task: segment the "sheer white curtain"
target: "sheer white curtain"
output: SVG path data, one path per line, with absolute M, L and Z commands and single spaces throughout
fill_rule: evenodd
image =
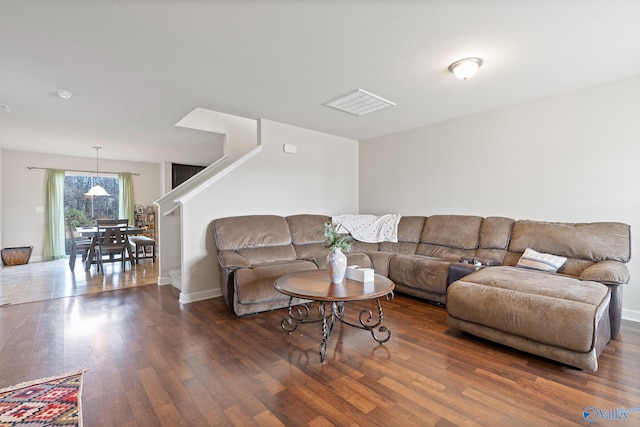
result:
M 64 183 L 65 171 L 56 169 L 47 169 L 45 177 L 45 234 L 43 256 L 43 260 L 50 260 L 62 258 L 66 256 L 65 249 L 64 197 Z
M 130 225 L 135 225 L 135 202 L 133 182 L 131 173 L 118 173 L 119 187 L 119 218 L 127 218 Z

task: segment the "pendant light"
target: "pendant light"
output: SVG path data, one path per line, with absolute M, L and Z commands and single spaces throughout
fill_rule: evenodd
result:
M 92 187 L 86 194 L 85 192 L 85 196 L 109 196 L 105 189 L 96 182 Z M 98 162 L 98 151 L 103 147 L 93 146 L 96 150 L 96 179 L 97 181 L 99 171 Z M 93 177 L 92 180 L 93 182 Z

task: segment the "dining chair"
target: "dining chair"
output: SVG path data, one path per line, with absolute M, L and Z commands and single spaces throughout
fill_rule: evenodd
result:
M 74 227 L 72 227 L 70 218 L 66 218 L 67 236 L 70 242 L 70 250 L 69 265 L 71 270 L 74 271 L 75 267 L 76 259 L 79 251 L 83 252 L 82 253 L 82 259 L 83 263 L 86 262 L 89 250 L 91 246 L 91 239 L 87 238 L 82 238 L 79 234 Z
M 103 263 L 120 261 L 124 272 L 126 264 L 128 258 L 127 253 L 130 251 L 128 237 L 128 219 L 100 219 L 96 220 L 97 230 L 97 245 L 95 246 L 96 256 L 96 262 L 98 271 L 104 272 Z M 108 259 L 103 258 L 108 255 Z M 119 254 L 119 258 L 114 256 Z

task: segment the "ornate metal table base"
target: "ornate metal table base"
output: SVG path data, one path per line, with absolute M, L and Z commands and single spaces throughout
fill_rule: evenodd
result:
M 310 303 L 292 306 L 293 297 L 289 297 L 288 316 L 281 321 L 281 328 L 286 332 L 291 333 L 296 330 L 299 323 L 305 323 L 322 322 L 322 340 L 320 346 L 320 357 L 321 363 L 325 363 L 327 343 L 332 333 L 336 320 L 350 326 L 370 331 L 373 338 L 376 342 L 382 344 L 388 341 L 391 337 L 391 332 L 386 326 L 382 326 L 383 318 L 383 313 L 379 298 L 375 298 L 378 311 L 378 316 L 377 321 L 373 324 L 374 320 L 372 311 L 365 309 L 361 311 L 358 319 L 360 324 L 353 323 L 345 319 L 344 314 L 344 301 L 318 301 L 319 305 L 318 310 L 319 314 L 319 318 L 310 318 Z M 386 295 L 386 300 L 389 301 L 395 297 L 392 291 Z M 330 310 L 327 312 L 327 304 L 330 304 Z

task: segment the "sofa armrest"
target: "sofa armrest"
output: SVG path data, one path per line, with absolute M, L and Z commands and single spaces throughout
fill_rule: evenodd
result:
M 579 279 L 582 280 L 594 281 L 609 285 L 619 285 L 628 283 L 630 276 L 628 269 L 626 265 L 617 261 L 600 261 L 586 268 L 580 275 Z
M 234 251 L 226 250 L 219 252 L 218 257 L 221 267 L 225 269 L 229 269 L 250 268 L 251 264 L 246 258 Z
M 384 276 L 389 278 L 389 267 L 390 259 L 397 254 L 389 252 L 366 252 L 370 259 L 373 267 L 376 273 Z

